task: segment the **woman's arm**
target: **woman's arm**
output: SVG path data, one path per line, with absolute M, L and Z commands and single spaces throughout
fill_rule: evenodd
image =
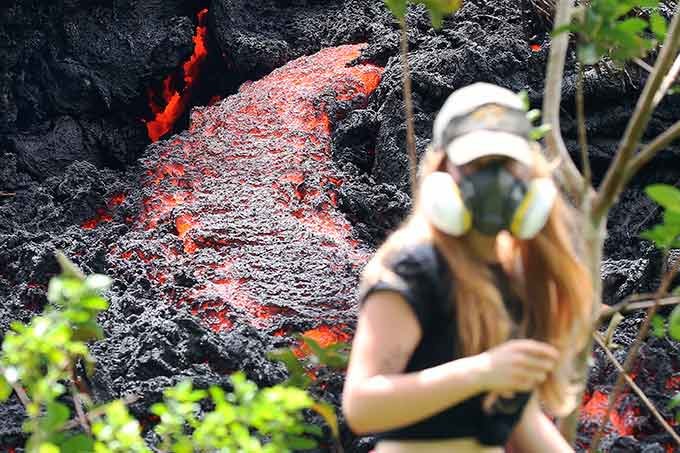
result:
M 542 411 L 539 406 L 537 397 L 533 396 L 529 402 L 518 425 L 515 429 L 510 439 L 510 444 L 513 451 L 524 453 L 541 453 L 545 452 L 558 453 L 573 453 L 573 450 L 559 432 L 555 425 L 550 421 Z
M 403 298 L 395 292 L 381 291 L 372 294 L 367 298 L 361 311 L 353 343 L 343 394 L 342 408 L 348 424 L 356 434 L 363 434 L 383 431 L 408 425 L 426 418 L 483 391 L 480 376 L 489 364 L 485 357 L 480 355 L 452 361 L 423 371 L 401 374 L 421 337 L 422 333 L 415 314 Z

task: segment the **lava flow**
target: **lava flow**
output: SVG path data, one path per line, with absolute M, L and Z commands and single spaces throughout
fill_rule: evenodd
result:
M 352 226 L 336 208 L 337 188 L 344 183 L 331 162 L 331 125 L 335 115 L 363 106 L 380 81 L 382 69 L 369 64 L 347 66 L 361 53 L 362 45 L 348 45 L 323 50 L 312 56 L 292 61 L 259 81 L 244 84 L 238 93 L 214 105 L 193 110 L 190 130 L 149 147 L 143 160 L 144 210 L 135 227 L 114 246 L 111 258 L 122 266 L 138 264 L 142 275 L 160 287 L 168 303 L 187 307 L 216 332 L 239 325 L 251 325 L 272 335 L 306 331 L 324 344 L 349 338 L 342 333 L 351 316 L 358 271 L 372 252 L 354 239 Z
M 174 125 L 187 109 L 191 95 L 191 89 L 198 77 L 201 65 L 207 56 L 206 40 L 207 30 L 206 22 L 208 9 L 203 9 L 198 13 L 197 18 L 198 25 L 193 39 L 194 49 L 192 56 L 182 65 L 182 71 L 171 75 L 164 79 L 160 93 L 150 88 L 147 92 L 149 106 L 155 118 L 146 123 L 149 137 L 153 143 L 172 130 Z

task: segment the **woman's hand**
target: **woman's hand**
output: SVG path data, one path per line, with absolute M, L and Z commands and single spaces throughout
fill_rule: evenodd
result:
M 492 393 L 504 395 L 516 392 L 527 392 L 533 390 L 544 381 L 549 373 L 554 369 L 559 358 L 559 351 L 549 344 L 533 340 L 523 339 L 521 340 L 509 340 L 479 355 L 483 363 L 481 379 L 481 384 L 484 390 Z

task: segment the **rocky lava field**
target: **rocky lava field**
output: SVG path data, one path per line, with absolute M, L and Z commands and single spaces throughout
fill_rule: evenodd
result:
M 188 377 L 200 385 L 225 382 L 228 373 L 241 369 L 263 386 L 283 380 L 284 369 L 264 357 L 267 350 L 296 343 L 291 334 L 302 331 L 324 344 L 350 340 L 356 317 L 355 286 L 362 267 L 389 230 L 410 210 L 397 24 L 379 0 L 257 0 L 253 1 L 57 0 L 50 2 L 16 0 L 0 6 L 0 212 L 0 333 L 14 320 L 27 321 L 44 306 L 47 282 L 58 270 L 52 251 L 60 248 L 86 271 L 104 273 L 114 278 L 110 309 L 101 316 L 107 339 L 92 345 L 98 366 L 88 385 L 99 402 L 132 394 L 142 397 L 132 408 L 148 428 L 153 422 L 146 411 L 165 388 Z M 413 7 L 408 15 L 418 151 L 422 154 L 429 140 L 432 119 L 450 91 L 476 81 L 488 81 L 516 90 L 527 89 L 533 105 L 540 106 L 550 24 L 537 3 L 470 0 L 436 32 L 424 8 Z M 637 234 L 658 220 L 660 212 L 641 192 L 651 182 L 680 183 L 679 144 L 665 151 L 637 177 L 611 214 L 602 273 L 607 304 L 656 287 L 662 262 L 658 252 Z M 645 73 L 631 67 L 629 74 L 586 72 L 588 128 L 596 181 L 603 175 L 644 81 Z M 648 452 L 674 451 L 671 440 L 633 393 L 627 391 L 621 396 L 602 445 L 605 451 Z M 671 340 L 648 339 L 634 371 L 636 381 L 669 421 L 674 418 L 664 405 L 680 387 L 680 346 Z M 579 431 L 579 447 L 584 448 L 599 421 L 615 378 L 614 368 L 596 350 Z M 22 446 L 22 405 L 15 398 L 0 406 L 0 452 Z M 563 98 L 563 132 L 576 158 L 573 55 L 568 63 Z M 663 101 L 646 134 L 651 138 L 680 117 L 680 97 L 674 94 Z M 615 353 L 621 361 L 643 317 L 629 314 L 613 338 L 623 347 Z M 338 405 L 343 376 L 320 372 L 322 396 Z M 370 451 L 371 439 L 357 439 L 343 427 L 345 451 Z

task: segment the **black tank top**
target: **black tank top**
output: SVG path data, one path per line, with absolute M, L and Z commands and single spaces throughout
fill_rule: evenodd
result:
M 370 294 L 376 291 L 394 291 L 400 294 L 412 308 L 421 327 L 422 337 L 407 365 L 405 372 L 417 371 L 436 366 L 461 357 L 458 345 L 454 308 L 450 298 L 453 282 L 444 258 L 432 244 L 406 245 L 386 258 L 386 264 L 392 275 L 387 275 L 370 285 L 362 282 L 359 289 L 359 302 L 363 303 Z M 524 408 L 530 397 L 529 393 L 518 393 L 514 398 L 500 400 L 491 414 L 484 413 L 481 405 L 486 394 L 481 394 L 464 401 L 412 425 L 376 434 L 379 439 L 406 440 L 420 440 L 473 437 L 486 446 L 502 446 L 506 443 Z M 517 322 L 521 317 L 521 303 L 511 290 L 508 279 L 500 265 L 489 265 L 510 315 Z

